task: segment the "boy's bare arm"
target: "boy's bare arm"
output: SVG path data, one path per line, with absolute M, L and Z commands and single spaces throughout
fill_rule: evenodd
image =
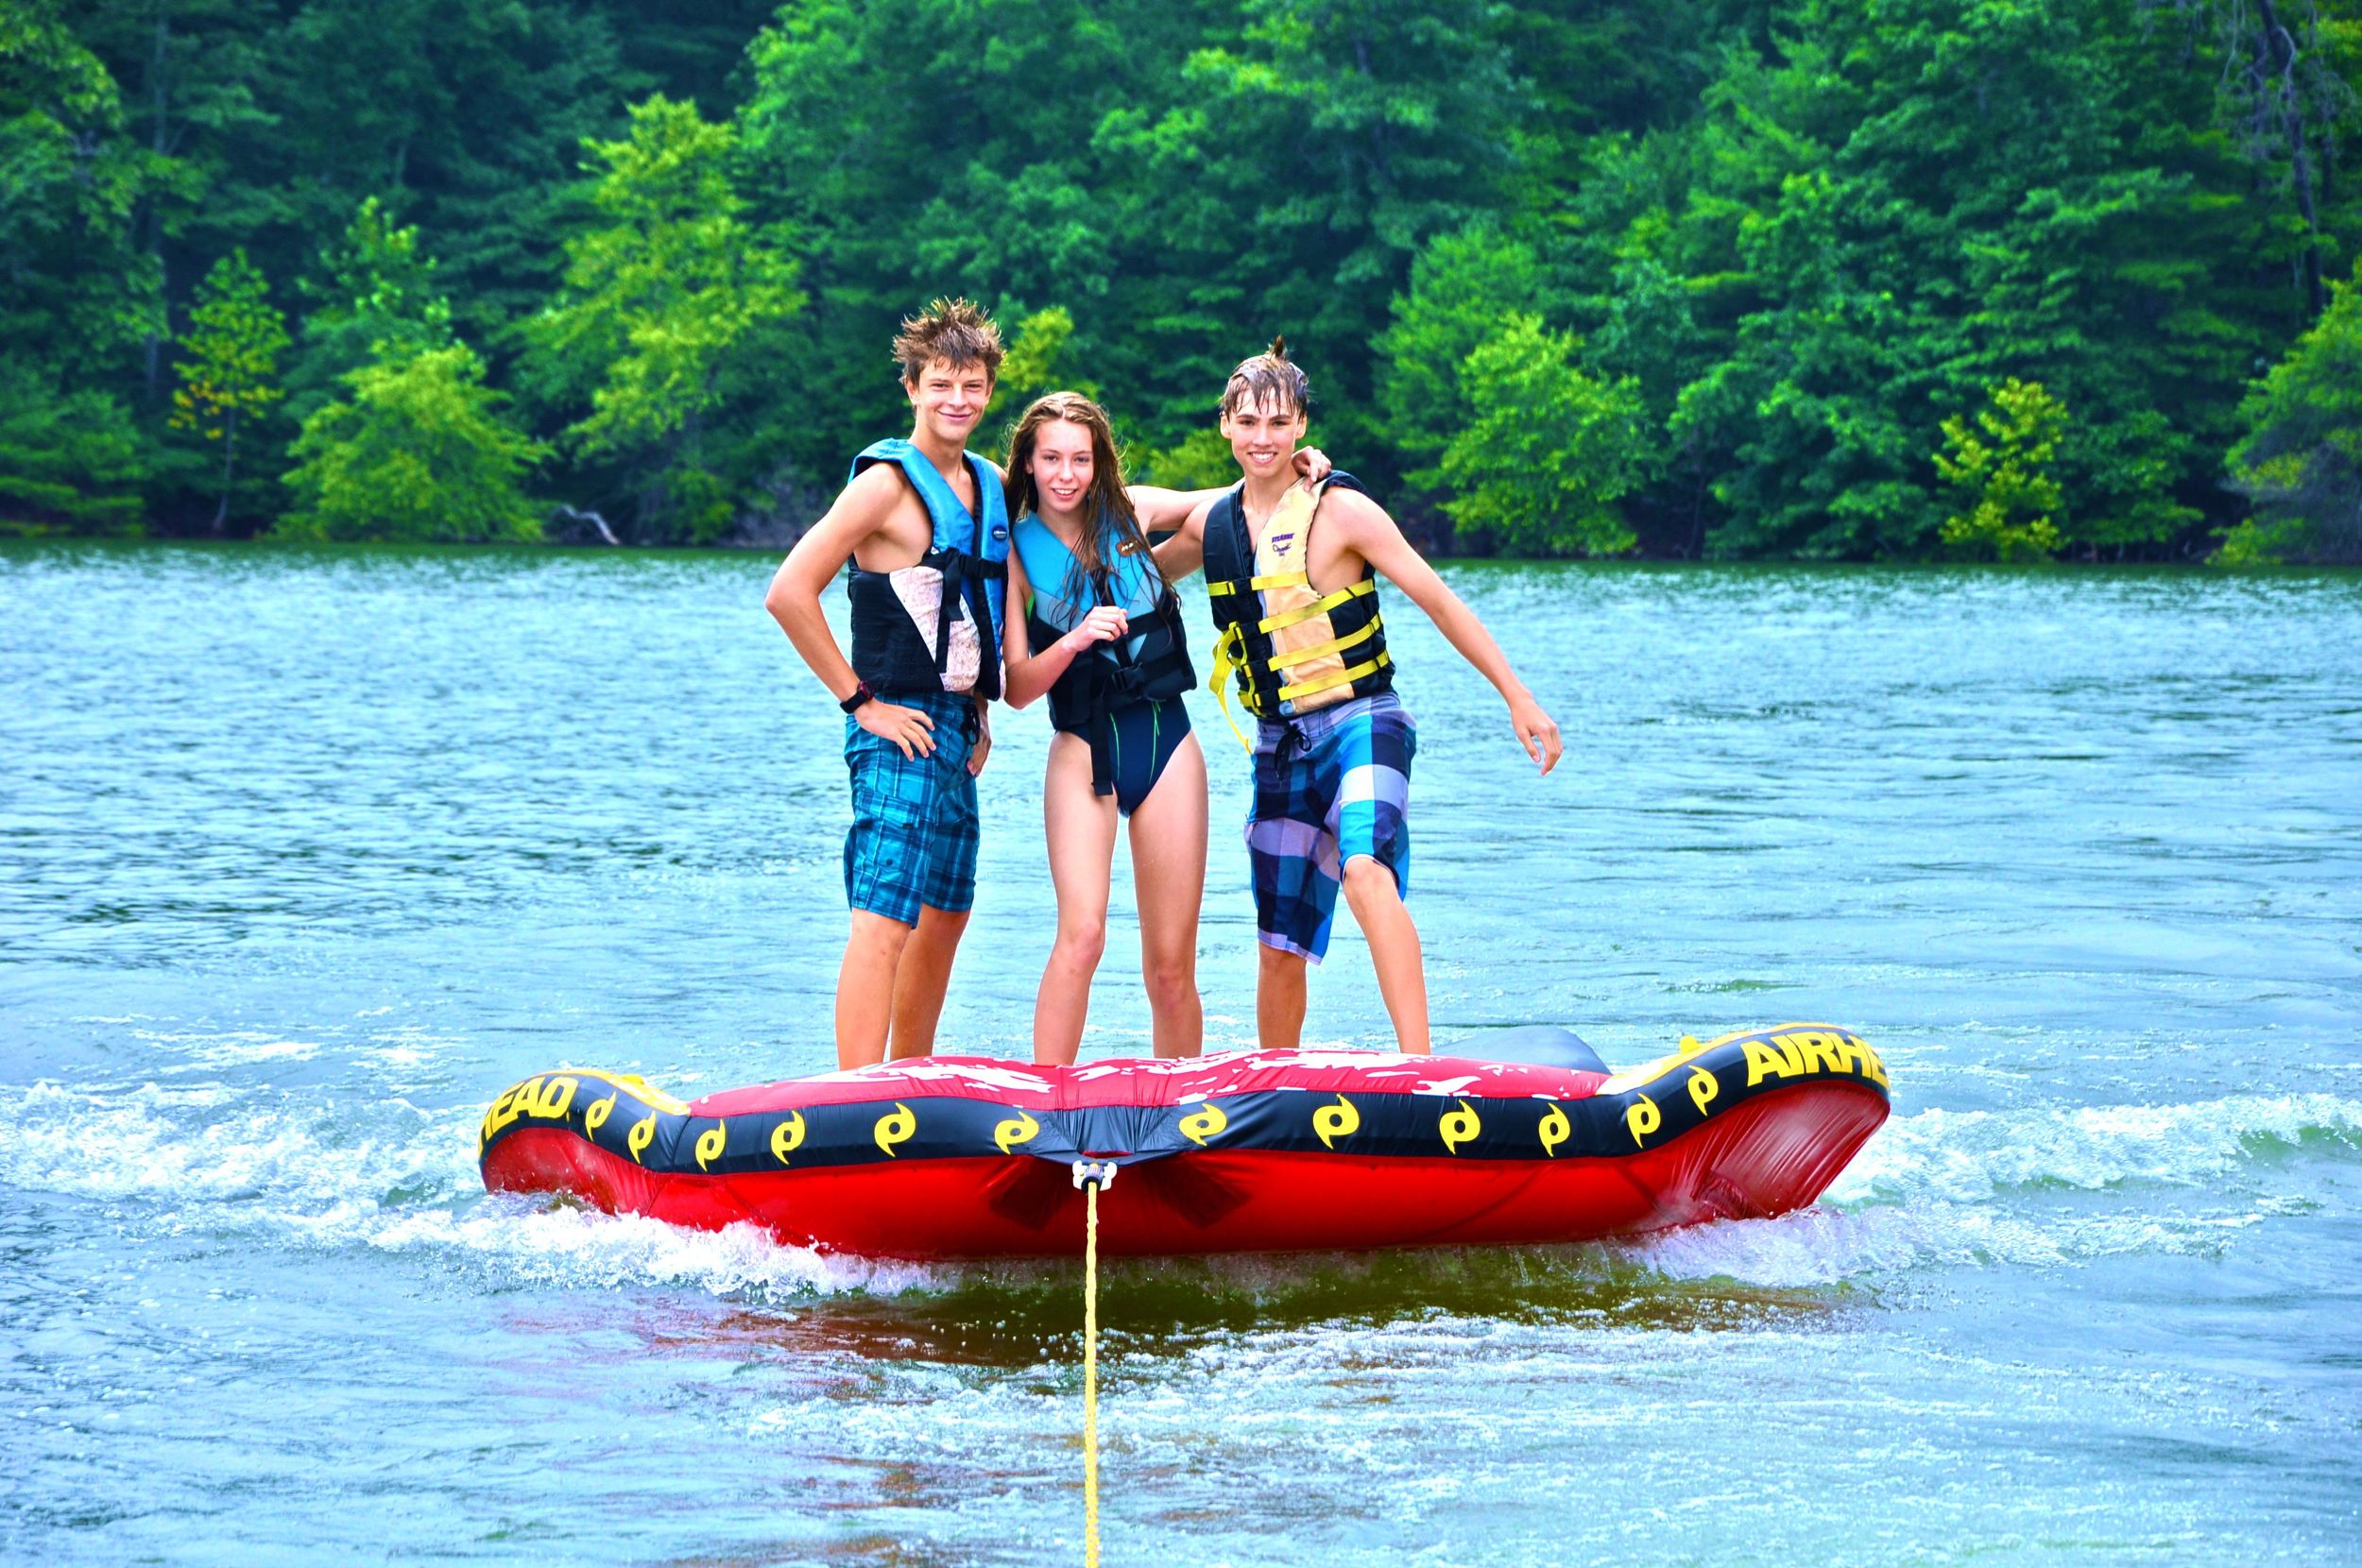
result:
M 1153 550 L 1160 570 L 1169 581 L 1177 582 L 1201 569 L 1203 562 L 1205 523 L 1213 503 L 1223 492 L 1206 492 L 1208 498 L 1190 510 L 1176 533 Z
M 821 520 L 800 538 L 775 573 L 764 605 L 831 696 L 840 702 L 852 695 L 860 681 L 828 625 L 819 596 L 862 543 L 881 531 L 901 493 L 901 477 L 886 464 L 878 464 L 854 478 Z M 931 754 L 933 719 L 919 710 L 878 700 L 863 704 L 854 714 L 864 727 L 895 742 L 908 756 Z
M 1323 502 L 1325 519 L 1343 527 L 1345 542 L 1428 614 L 1449 642 L 1503 696 L 1519 741 L 1545 775 L 1560 760 L 1564 748 L 1558 726 L 1518 678 L 1490 631 L 1408 542 L 1390 515 L 1363 495 L 1331 490 Z
M 813 672 L 838 701 L 851 695 L 859 681 L 826 622 L 820 596 L 860 545 L 883 527 L 899 494 L 899 475 L 885 463 L 863 470 L 846 488 L 825 515 L 797 541 L 776 572 L 765 597 L 765 608 L 774 616 Z
M 1124 487 L 1143 533 L 1170 532 L 1183 527 L 1191 511 L 1222 495 L 1221 487 L 1184 491 L 1153 486 L 1134 485 Z
M 1232 486 L 1228 485 L 1185 491 L 1146 485 L 1126 486 L 1126 491 L 1144 533 L 1169 532 L 1184 527 L 1190 516 L 1217 500 Z M 1293 466 L 1309 485 L 1319 485 L 1332 470 L 1331 463 L 1320 449 L 1308 447 L 1294 453 Z

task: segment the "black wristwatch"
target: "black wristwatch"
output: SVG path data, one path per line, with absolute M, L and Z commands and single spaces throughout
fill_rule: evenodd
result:
M 866 681 L 859 681 L 854 691 L 847 697 L 841 700 L 839 705 L 843 711 L 849 715 L 854 713 L 859 707 L 874 699 L 876 694 Z

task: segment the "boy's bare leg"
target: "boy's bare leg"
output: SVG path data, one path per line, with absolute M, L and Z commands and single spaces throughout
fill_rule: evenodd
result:
M 1258 1042 L 1264 1049 L 1294 1049 L 1299 1047 L 1307 1005 L 1307 961 L 1300 955 L 1258 944 L 1259 963 L 1257 1003 Z
M 1130 829 L 1140 931 L 1143 981 L 1152 1009 L 1154 1051 L 1157 1057 L 1195 1057 L 1204 1045 L 1202 1003 L 1195 978 L 1195 953 L 1206 871 L 1208 819 L 1205 759 L 1194 735 L 1181 741 L 1147 798 L 1133 811 Z
M 893 980 L 890 1056 L 894 1061 L 931 1054 L 959 941 L 969 917 L 969 912 L 954 912 L 922 905 L 918 925 L 911 934 Z
M 1430 1046 L 1428 1007 L 1419 934 L 1402 900 L 1394 872 L 1371 856 L 1354 856 L 1344 867 L 1344 886 L 1349 905 L 1368 943 L 1381 996 L 1396 1032 L 1399 1050 L 1411 1054 L 1429 1054 Z
M 1074 736 L 1059 735 L 1053 740 L 1045 783 L 1044 810 L 1047 851 L 1056 900 L 1056 935 L 1037 993 L 1034 1028 L 1034 1061 L 1041 1065 L 1071 1064 L 1076 1058 L 1087 1014 L 1091 980 L 1104 952 L 1113 850 L 1118 820 L 1115 799 L 1093 793 L 1089 743 Z
M 873 1064 L 884 1060 L 898 970 L 913 929 L 874 912 L 855 908 L 850 914 L 850 933 L 840 969 L 835 1006 L 835 1031 L 840 1071 Z

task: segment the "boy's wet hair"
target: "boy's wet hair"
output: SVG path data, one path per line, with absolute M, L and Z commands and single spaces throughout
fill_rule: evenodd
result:
M 915 386 L 927 365 L 945 361 L 955 368 L 981 364 L 988 380 L 996 378 L 1005 351 L 996 326 L 984 310 L 964 298 L 934 298 L 918 315 L 903 320 L 893 347 L 903 384 Z
M 1303 414 L 1309 405 L 1309 382 L 1304 372 L 1287 357 L 1284 336 L 1275 336 L 1267 351 L 1241 362 L 1229 375 L 1221 400 L 1220 413 L 1226 418 L 1242 406 L 1262 403 L 1274 404 L 1291 413 Z

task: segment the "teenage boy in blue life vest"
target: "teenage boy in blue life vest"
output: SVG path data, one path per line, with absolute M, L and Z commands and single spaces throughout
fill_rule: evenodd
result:
M 937 300 L 903 324 L 893 347 L 916 419 L 909 438 L 880 441 L 856 457 L 848 486 L 780 565 L 765 603 L 813 672 L 847 714 L 845 747 L 854 811 L 843 856 L 851 927 L 838 979 L 834 1027 L 840 1069 L 877 1063 L 931 1052 L 956 950 L 973 905 L 979 828 L 975 778 L 989 752 L 988 703 L 1000 693 L 1005 579 L 1010 533 L 1000 469 L 965 449 L 987 404 L 1004 350 L 993 322 L 967 300 Z M 848 563 L 852 650 L 848 660 L 827 625 L 819 595 Z
M 1416 730 L 1393 688 L 1376 579 L 1380 573 L 1428 614 L 1453 647 L 1501 693 L 1519 741 L 1546 775 L 1564 752 L 1558 727 L 1516 677 L 1493 636 L 1406 540 L 1395 521 L 1345 473 L 1316 489 L 1297 482 L 1291 459 L 1307 429 L 1308 381 L 1276 340 L 1269 352 L 1242 362 L 1226 381 L 1220 406 L 1221 428 L 1243 474 L 1238 486 L 1192 511 L 1182 531 L 1156 551 L 1170 579 L 1204 567 L 1216 627 L 1215 687 L 1234 673 L 1240 696 L 1256 720 L 1253 803 L 1246 827 L 1260 943 L 1257 1017 L 1263 1048 L 1296 1048 L 1307 1007 L 1307 964 L 1324 957 L 1340 887 L 1366 938 L 1383 999 L 1404 1053 L 1428 1053 L 1429 1027 L 1419 935 L 1403 902 L 1409 877 L 1408 785 Z

